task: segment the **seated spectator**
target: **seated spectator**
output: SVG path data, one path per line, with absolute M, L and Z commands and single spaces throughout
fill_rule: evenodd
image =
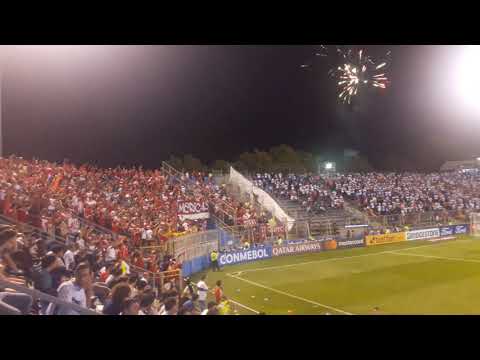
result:
M 170 297 L 166 299 L 164 303 L 164 307 L 163 311 L 161 311 L 160 315 L 177 315 L 178 311 L 178 303 L 176 297 Z
M 158 311 L 155 309 L 154 305 L 155 299 L 155 295 L 153 291 L 147 291 L 149 292 L 145 292 L 140 295 L 140 308 L 139 315 L 159 315 Z
M 126 299 L 131 296 L 131 288 L 127 282 L 123 282 L 118 284 L 113 287 L 109 298 L 107 300 L 103 309 L 103 315 L 118 315 L 122 312 L 123 302 Z
M 25 315 L 30 313 L 33 300 L 29 294 L 6 292 L 1 289 L 2 285 L 0 283 L 0 315 Z M 8 254 L 16 248 L 17 231 L 12 227 L 2 227 L 0 230 L 0 257 L 0 280 L 7 281 L 5 274 L 5 266 L 2 255 Z
M 120 314 L 118 315 L 139 315 L 140 307 L 140 302 L 138 298 L 136 297 L 130 297 L 123 300 L 122 310 Z
M 93 276 L 90 267 L 87 263 L 80 263 L 75 270 L 75 278 L 61 284 L 57 291 L 60 300 L 78 305 L 87 309 L 91 307 L 91 299 L 93 295 Z M 46 311 L 47 315 L 78 315 L 78 312 L 63 305 L 58 305 L 51 303 Z

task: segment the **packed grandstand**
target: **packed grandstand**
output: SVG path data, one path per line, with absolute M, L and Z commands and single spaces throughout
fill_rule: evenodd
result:
M 0 314 L 36 314 L 43 315 L 96 313 L 110 315 L 214 315 L 232 312 L 228 294 L 223 294 L 221 284 L 214 286 L 203 278 L 194 284 L 187 277 L 214 265 L 228 265 L 226 254 L 248 262 L 250 255 L 236 253 L 246 248 L 260 249 L 253 256 L 260 256 L 264 247 L 272 244 L 301 243 L 304 249 L 314 249 L 317 243 L 346 238 L 344 243 L 360 241 L 369 234 L 381 234 L 398 231 L 405 226 L 410 229 L 420 225 L 421 214 L 429 214 L 428 224 L 446 225 L 454 222 L 465 223 L 470 212 L 478 212 L 480 205 L 480 176 L 476 173 L 455 172 L 430 174 L 410 173 L 352 173 L 331 175 L 264 173 L 251 176 L 250 188 L 231 181 L 228 176 L 218 177 L 203 172 L 183 173 L 167 165 L 154 171 L 137 168 L 104 169 L 88 165 L 76 166 L 66 162 L 61 164 L 13 157 L 0 159 L 0 208 L 2 224 L 0 231 L 0 288 Z M 202 235 L 216 230 L 220 235 L 209 242 L 195 243 Z M 349 229 L 349 219 L 354 213 L 360 222 L 360 233 Z M 315 222 L 323 224 L 322 231 L 313 232 Z M 198 264 L 193 264 L 200 251 L 204 259 Z M 299 231 L 301 223 L 305 224 L 306 232 Z M 277 249 L 277 253 L 286 253 L 289 249 Z M 389 222 L 394 214 L 397 220 Z

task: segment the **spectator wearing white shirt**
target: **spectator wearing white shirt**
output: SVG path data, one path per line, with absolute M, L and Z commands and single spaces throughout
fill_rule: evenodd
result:
M 80 263 L 75 270 L 75 279 L 62 283 L 58 289 L 58 298 L 61 300 L 78 305 L 87 309 L 90 308 L 91 302 L 91 298 L 93 294 L 93 277 L 89 265 L 86 263 Z M 63 305 L 58 305 L 51 303 L 46 311 L 47 315 L 51 315 L 55 314 L 60 315 L 78 315 L 79 313 L 75 310 L 70 309 Z
M 149 227 L 147 227 L 146 232 L 146 239 L 147 241 L 151 241 L 153 238 L 153 232 L 151 228 Z
M 114 246 L 113 245 L 109 245 L 107 248 L 105 257 L 105 261 L 108 265 L 108 263 L 113 263 L 116 261 L 117 257 L 116 251 Z
M 207 276 L 207 275 L 203 274 L 201 278 L 197 285 L 198 302 L 200 307 L 200 310 L 203 311 L 207 308 L 206 303 L 208 293 L 208 289 L 209 289 L 205 281 Z
M 67 251 L 64 253 L 63 258 L 65 265 L 66 269 L 70 271 L 73 271 L 75 267 L 75 259 L 73 251 L 72 252 L 73 248 L 70 244 L 70 246 L 67 246 Z

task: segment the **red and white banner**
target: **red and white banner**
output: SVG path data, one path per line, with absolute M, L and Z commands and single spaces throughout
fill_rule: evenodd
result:
M 206 219 L 210 217 L 208 205 L 206 202 L 179 202 L 178 207 L 178 217 L 182 220 L 189 220 Z
M 276 235 L 284 235 L 285 233 L 285 226 L 281 225 L 277 226 L 271 227 L 270 226 L 269 231 Z
M 244 226 L 251 227 L 255 226 L 257 223 L 256 219 L 247 219 L 249 220 L 244 220 Z
M 260 237 L 262 239 L 266 239 L 267 237 L 267 226 L 265 225 L 261 225 L 259 229 Z

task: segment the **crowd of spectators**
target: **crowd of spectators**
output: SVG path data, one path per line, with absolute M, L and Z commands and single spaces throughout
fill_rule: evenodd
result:
M 20 233 L 15 226 L 0 225 L 0 280 L 10 281 L 12 276 L 22 277 L 30 281 L 35 289 L 65 302 L 57 303 L 45 299 L 36 301 L 28 294 L 0 289 L 0 314 L 75 315 L 79 314 L 79 310 L 65 304 L 74 304 L 85 310 L 89 309 L 105 315 L 201 315 L 233 314 L 232 305 L 223 293 L 222 283 L 217 283 L 216 289 L 209 290 L 205 275 L 198 284 L 194 284 L 187 278 L 183 289 L 179 271 L 180 265 L 172 258 L 164 257 L 162 267 L 166 272 L 162 282 L 153 287 L 149 274 L 133 265 L 129 266 L 122 260 L 110 260 L 89 252 L 74 251 L 70 248 L 54 242 L 49 245 Z M 207 296 L 210 292 L 216 300 L 207 304 Z
M 355 204 L 369 215 L 388 215 L 399 214 L 403 215 L 435 211 L 456 211 L 462 212 L 474 210 L 480 210 L 480 176 L 478 172 L 458 172 L 425 174 L 417 173 L 379 173 L 374 172 L 365 174 L 357 173 L 338 174 L 323 178 L 319 176 L 310 175 L 280 174 L 257 174 L 253 180 L 254 184 L 280 199 L 284 199 L 298 202 L 308 212 L 322 213 L 329 209 L 343 209 L 345 199 Z
M 347 199 L 357 203 L 361 209 L 372 215 L 384 215 L 399 214 L 403 215 L 433 211 L 478 211 L 480 207 L 480 177 L 477 173 L 455 172 L 443 173 L 422 174 L 418 173 L 377 173 L 337 175 L 329 180 L 330 188 Z
M 9 273 L 27 279 L 36 289 L 69 302 L 79 303 L 88 308 L 98 308 L 107 313 L 116 313 L 121 309 L 128 313 L 135 312 L 136 306 L 130 295 L 142 295 L 144 288 L 151 288 L 155 274 L 166 271 L 175 275 L 165 277 L 165 284 L 173 288 L 178 280 L 181 263 L 159 251 L 144 251 L 141 246 L 163 243 L 169 237 L 206 230 L 208 219 L 178 216 L 178 207 L 181 202 L 209 203 L 208 211 L 216 215 L 224 214 L 231 221 L 257 220 L 262 218 L 251 205 L 236 202 L 226 194 L 225 187 L 217 185 L 209 174 L 200 173 L 175 175 L 169 175 L 162 172 L 132 168 L 101 169 L 87 165 L 77 167 L 67 163 L 59 164 L 36 160 L 31 161 L 13 157 L 0 159 L 0 213 L 13 222 L 19 222 L 15 229 L 39 228 L 50 236 L 46 238 L 35 231 L 15 242 L 15 247 L 1 254 L 2 262 Z M 59 314 L 70 311 L 45 303 L 33 304 L 39 314 Z M 162 302 L 168 292 L 157 289 L 155 299 Z M 99 294 L 93 304 L 91 287 Z M 129 299 L 129 309 L 122 308 L 125 299 Z M 116 286 L 125 282 L 129 284 L 131 292 L 124 286 Z M 7 300 L 20 296 L 8 294 Z M 8 304 L 0 299 L 0 308 Z M 177 305 L 182 305 L 178 295 Z M 173 306 L 171 298 L 167 307 Z
M 251 202 L 241 202 L 228 195 L 226 189 L 226 184 L 219 185 L 212 181 L 207 181 L 210 179 L 203 173 L 186 174 L 183 176 L 182 180 L 186 180 L 190 183 L 194 185 L 194 191 L 206 193 L 214 205 L 211 212 L 217 215 L 225 224 L 230 226 L 235 225 L 243 226 L 244 225 L 251 226 L 249 225 L 267 224 L 272 217 L 268 212 L 259 209 Z
M 267 173 L 262 174 L 257 174 L 253 181 L 254 185 L 266 191 L 275 197 L 281 199 L 289 200 L 297 202 L 308 212 L 321 213 L 331 209 L 343 209 L 344 205 L 343 197 L 335 191 L 332 191 L 325 187 L 319 176 L 307 175 L 285 174 L 279 173 L 275 174 Z
M 142 240 L 160 239 L 164 240 L 176 232 L 192 232 L 205 230 L 208 221 L 202 219 L 193 220 L 189 219 L 180 220 L 177 214 L 177 207 L 180 202 L 199 202 L 207 200 L 202 193 L 190 194 L 183 184 L 157 170 L 144 170 L 140 168 L 129 168 L 103 169 L 86 165 L 78 167 L 67 164 L 56 164 L 37 160 L 29 161 L 14 157 L 0 160 L 0 209 L 4 215 L 22 222 L 29 222 L 47 231 L 55 231 L 62 236 L 67 236 L 68 232 L 79 228 L 79 218 L 87 220 L 110 230 L 114 233 L 127 236 L 139 245 Z
M 190 216 L 179 216 L 179 204 L 186 203 L 207 204 L 208 208 L 207 212 L 221 217 L 227 225 L 245 224 L 249 221 L 260 223 L 267 222 L 267 215 L 263 212 L 257 211 L 252 204 L 239 202 L 227 195 L 225 185 L 217 185 L 210 174 L 198 173 L 170 175 L 157 170 L 144 170 L 140 168 L 126 168 L 103 169 L 86 165 L 78 167 L 65 163 L 61 165 L 39 160 L 28 161 L 17 157 L 0 159 L 0 213 L 10 218 L 42 228 L 45 232 L 68 239 L 75 238 L 81 249 L 91 243 L 107 245 L 111 241 L 108 232 L 124 236 L 130 239 L 134 246 L 163 242 L 172 236 L 206 230 L 212 221 L 205 218 Z M 92 226 L 106 228 L 107 232 L 96 232 Z

